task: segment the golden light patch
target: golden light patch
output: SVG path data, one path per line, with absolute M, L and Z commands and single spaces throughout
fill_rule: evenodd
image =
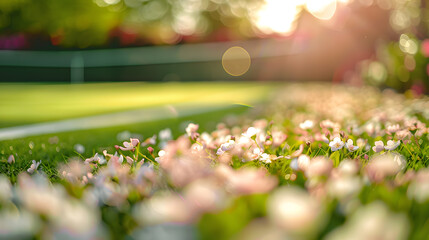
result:
M 226 51 L 225 52 L 222 57 L 222 64 L 225 71 L 229 74 L 233 76 L 240 76 L 244 74 L 249 70 L 251 62 L 251 59 L 249 54 L 244 48 L 236 46 L 230 48 Z

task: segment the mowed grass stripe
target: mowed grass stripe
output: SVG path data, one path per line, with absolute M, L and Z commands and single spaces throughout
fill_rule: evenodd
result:
M 182 103 L 227 104 L 242 103 L 246 104 L 266 98 L 269 92 L 273 89 L 274 85 L 244 82 L 219 82 L 175 83 L 105 83 L 70 85 L 60 84 L 0 84 L 0 127 L 5 127 L 88 116 L 143 108 L 148 107 Z

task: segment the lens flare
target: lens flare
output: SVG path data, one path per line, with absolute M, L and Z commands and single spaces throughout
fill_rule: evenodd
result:
M 233 76 L 240 76 L 244 74 L 249 70 L 251 62 L 251 59 L 249 54 L 244 48 L 236 46 L 229 48 L 223 55 L 222 60 L 222 64 L 225 71 L 229 74 Z

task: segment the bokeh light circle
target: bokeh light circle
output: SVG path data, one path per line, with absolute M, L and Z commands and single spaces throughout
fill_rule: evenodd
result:
M 244 48 L 237 46 L 235 46 L 230 48 L 226 51 L 225 52 L 222 57 L 222 65 L 225 71 L 229 74 L 233 76 L 240 76 L 244 74 L 249 70 L 251 62 L 251 59 L 249 54 Z

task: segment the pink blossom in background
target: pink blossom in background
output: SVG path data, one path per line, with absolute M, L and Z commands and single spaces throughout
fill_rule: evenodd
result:
M 26 38 L 23 34 L 19 34 L 17 35 L 5 36 L 1 36 L 0 39 L 0 49 L 10 50 L 21 49 L 25 48 L 25 47 L 27 44 Z
M 425 57 L 429 57 L 429 39 L 426 39 L 422 41 L 421 45 L 421 49 L 422 53 Z
M 416 83 L 411 86 L 411 91 L 415 94 L 413 95 L 419 96 L 423 94 L 424 94 L 425 90 L 425 89 L 424 85 L 420 82 L 421 83 Z M 429 72 L 429 64 L 428 66 L 428 74 Z

